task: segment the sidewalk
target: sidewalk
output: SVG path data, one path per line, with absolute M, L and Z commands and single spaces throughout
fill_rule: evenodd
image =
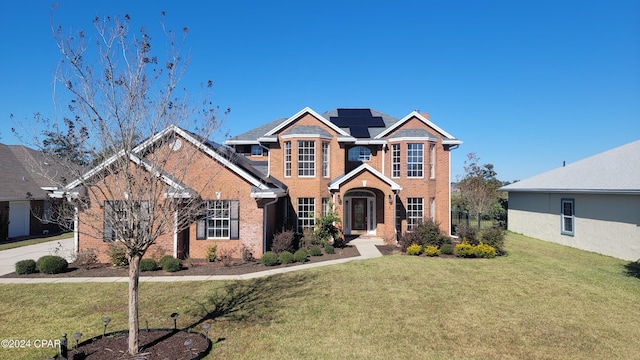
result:
M 275 269 L 240 275 L 215 275 L 193 276 L 140 276 L 140 282 L 161 282 L 194 281 L 235 280 L 246 280 L 318 267 L 332 265 L 356 260 L 360 260 L 381 257 L 382 255 L 375 246 L 383 244 L 383 240 L 378 238 L 359 238 L 351 241 L 350 244 L 355 245 L 361 256 L 327 261 L 315 263 Z M 0 284 L 8 284 L 65 283 L 104 282 L 128 282 L 128 277 L 83 277 L 72 278 L 0 278 Z M 18 248 L 9 250 L 0 251 L 0 276 L 14 271 L 14 263 L 20 259 L 11 262 L 9 272 L 5 269 L 7 261 L 4 253 L 22 248 Z M 36 254 L 36 251 L 42 251 L 42 249 L 36 250 L 24 249 L 21 255 L 32 254 Z M 46 244 L 50 247 L 44 247 L 46 251 L 57 243 L 43 243 L 37 245 L 27 246 L 23 248 L 28 248 Z M 34 255 L 30 255 L 33 257 L 25 257 L 36 260 L 40 256 Z M 48 251 L 42 255 L 49 255 Z M 74 245 L 71 238 L 71 246 Z M 66 249 L 68 245 L 63 245 Z

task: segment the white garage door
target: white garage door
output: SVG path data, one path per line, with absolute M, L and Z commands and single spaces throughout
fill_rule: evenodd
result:
M 29 201 L 22 201 L 20 202 L 10 202 L 9 217 L 9 228 L 8 235 L 10 238 L 14 237 L 30 235 L 29 234 L 30 210 Z

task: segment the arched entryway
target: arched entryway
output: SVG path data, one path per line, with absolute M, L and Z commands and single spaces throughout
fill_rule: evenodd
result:
M 374 192 L 362 189 L 348 191 L 344 197 L 344 230 L 346 235 L 375 235 L 377 222 L 376 215 L 376 196 Z

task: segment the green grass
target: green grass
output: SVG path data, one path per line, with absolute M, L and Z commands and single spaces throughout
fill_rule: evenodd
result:
M 15 241 L 0 244 L 0 251 L 30 245 L 59 240 L 68 238 L 73 236 L 73 232 L 69 232 L 58 235 L 43 237 L 34 238 L 30 239 Z
M 626 262 L 509 233 L 506 243 L 509 256 L 489 260 L 392 256 L 296 272 L 243 282 L 141 283 L 140 324 L 147 318 L 153 327 L 172 326 L 171 312 L 179 312 L 178 326 L 199 328 L 204 321 L 213 323 L 211 336 L 220 339 L 209 358 L 276 359 L 639 359 L 638 324 L 640 317 L 640 279 L 635 276 Z M 126 328 L 126 284 L 93 283 L 87 284 L 0 285 L 0 339 L 57 339 L 61 333 L 83 332 L 85 338 L 101 334 L 103 316 L 111 316 L 110 330 Z M 0 349 L 0 358 L 43 359 L 56 351 L 34 349 L 14 350 Z

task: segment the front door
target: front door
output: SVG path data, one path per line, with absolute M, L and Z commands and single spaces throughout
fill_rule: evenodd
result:
M 367 230 L 367 198 L 352 198 L 352 216 L 351 229 L 359 231 Z

